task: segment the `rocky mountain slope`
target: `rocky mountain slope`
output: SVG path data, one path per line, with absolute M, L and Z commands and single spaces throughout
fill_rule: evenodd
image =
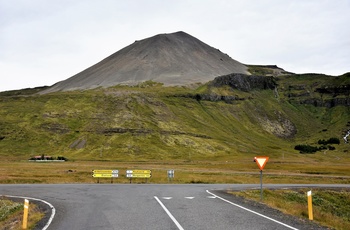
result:
M 293 147 L 298 144 L 316 145 L 320 139 L 338 138 L 342 140 L 350 128 L 349 91 L 350 79 L 348 74 L 336 77 L 316 74 L 288 75 L 275 77 L 232 74 L 216 78 L 212 81 L 194 88 L 171 86 L 164 86 L 160 83 L 149 81 L 133 86 L 118 86 L 81 91 L 72 91 L 43 94 L 23 95 L 28 91 L 0 93 L 0 155 L 4 157 L 16 157 L 28 158 L 32 155 L 48 154 L 55 156 L 62 155 L 71 159 L 131 160 L 158 159 L 206 159 L 245 155 L 255 155 L 265 153 L 274 156 L 300 154 Z M 331 151 L 335 154 L 343 154 L 350 150 L 349 145 L 342 142 Z
M 234 60 L 226 54 L 206 44 L 194 37 L 184 32 L 178 32 L 169 34 L 161 34 L 135 42 L 113 54 L 100 62 L 75 75 L 68 79 L 57 83 L 48 89 L 40 93 L 47 93 L 59 91 L 78 90 L 90 89 L 100 87 L 108 87 L 121 84 L 126 85 L 134 85 L 138 83 L 150 80 L 162 83 L 165 85 L 187 85 L 195 83 L 204 83 L 214 79 L 218 76 L 233 73 L 239 73 L 248 74 L 247 67 L 243 64 Z

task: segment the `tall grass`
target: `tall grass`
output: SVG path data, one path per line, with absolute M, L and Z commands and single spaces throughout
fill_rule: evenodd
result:
M 178 160 L 170 160 L 164 161 L 160 159 L 156 160 L 134 161 L 70 161 L 62 163 L 39 163 L 22 161 L 0 162 L 0 183 L 96 183 L 97 181 L 91 174 L 92 170 L 101 169 L 119 169 L 119 178 L 114 179 L 114 183 L 128 183 L 129 181 L 125 174 L 127 169 L 147 169 L 152 170 L 152 178 L 148 181 L 151 183 L 166 183 L 168 179 L 167 176 L 167 170 L 171 169 L 175 170 L 175 177 L 172 183 L 190 183 L 198 181 L 205 183 L 230 183 L 234 184 L 251 183 L 260 183 L 259 169 L 256 164 L 251 158 L 241 159 L 238 156 L 237 160 L 224 158 L 220 161 L 214 158 L 206 161 L 193 159 L 188 161 Z M 266 164 L 263 176 L 263 183 L 296 183 L 305 184 L 314 183 L 345 184 L 350 183 L 350 173 L 348 169 L 348 164 L 331 165 L 327 163 L 320 163 L 317 167 L 307 162 L 294 162 L 289 165 L 288 161 L 278 162 L 270 161 Z M 100 181 L 110 183 L 110 179 Z

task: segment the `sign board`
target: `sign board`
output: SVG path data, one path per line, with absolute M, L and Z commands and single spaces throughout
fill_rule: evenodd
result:
M 259 157 L 255 157 L 254 160 L 257 164 L 261 171 L 263 170 L 269 158 L 270 157 L 264 156 L 257 156 Z
M 96 174 L 118 174 L 119 172 L 119 170 L 93 170 L 93 173 Z
M 93 176 L 93 177 L 100 178 L 113 178 L 114 177 L 115 178 L 119 176 L 118 174 L 98 174 L 94 173 Z
M 150 178 L 151 176 L 151 174 L 126 174 L 126 177 L 129 178 Z
M 115 178 L 119 176 L 119 170 L 93 170 L 92 172 L 92 176 L 96 178 Z
M 151 170 L 126 170 L 126 177 L 129 178 L 151 178 Z
M 129 174 L 151 174 L 151 170 L 126 170 L 126 173 Z
M 167 171 L 168 173 L 168 178 L 174 178 L 174 170 L 169 170 Z

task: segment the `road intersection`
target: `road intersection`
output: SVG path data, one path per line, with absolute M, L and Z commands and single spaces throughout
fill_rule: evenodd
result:
M 52 215 L 52 210 L 55 210 L 55 215 L 47 229 L 60 230 L 73 229 L 77 230 L 82 229 L 169 229 L 175 230 L 192 229 L 224 229 L 316 229 L 316 224 L 306 221 L 302 221 L 296 218 L 284 215 L 278 211 L 267 208 L 262 205 L 249 205 L 222 191 L 229 190 L 257 189 L 260 185 L 252 184 L 174 184 L 81 184 L 24 184 L 22 185 L 0 185 L 0 195 L 10 195 L 39 198 L 51 204 L 55 209 L 50 208 L 47 215 Z M 309 188 L 318 187 L 349 187 L 349 185 L 266 185 L 263 187 L 278 188 L 305 187 Z

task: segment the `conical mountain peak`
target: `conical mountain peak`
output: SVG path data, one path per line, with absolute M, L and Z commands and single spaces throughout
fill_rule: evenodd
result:
M 247 67 L 241 63 L 232 59 L 227 55 L 184 32 L 180 31 L 175 33 L 165 34 L 160 34 L 144 39 L 136 41 L 130 45 L 120 50 L 96 64 L 65 80 L 57 83 L 41 93 L 62 91 L 92 89 L 98 87 L 108 87 L 116 85 L 133 85 L 150 80 L 168 85 L 187 85 L 195 83 L 204 83 L 214 79 L 218 76 L 233 73 L 247 73 Z

